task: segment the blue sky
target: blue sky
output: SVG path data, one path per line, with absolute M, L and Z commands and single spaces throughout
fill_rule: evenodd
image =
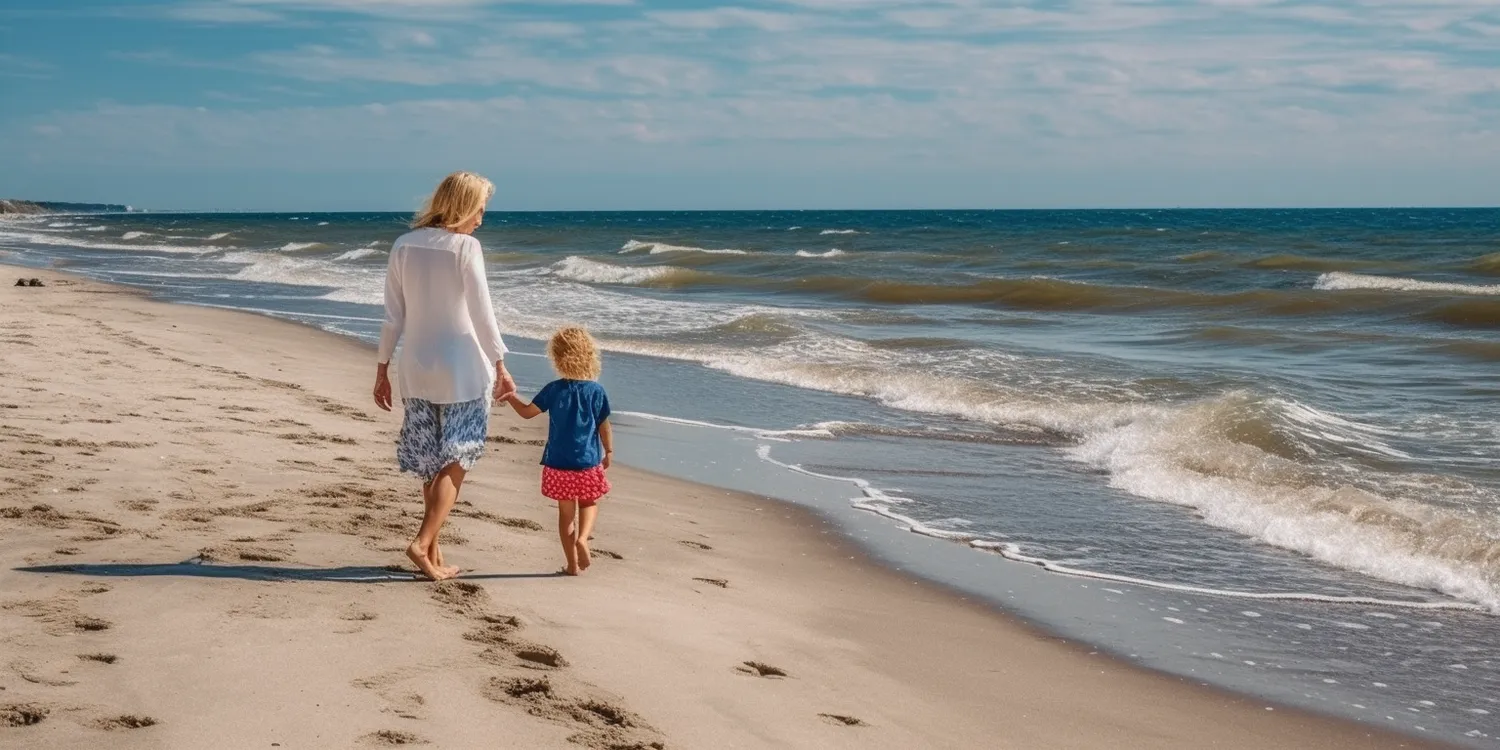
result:
M 5 0 L 0 15 L 0 196 L 121 202 L 160 208 L 298 210 L 408 209 L 439 176 L 459 167 L 481 171 L 498 182 L 497 209 L 558 209 L 1410 205 L 1497 205 L 1500 197 L 1500 4 L 1492 0 L 1208 0 L 1196 3 L 1131 0 L 746 0 L 725 4 L 679 0 L 181 0 L 130 1 Z

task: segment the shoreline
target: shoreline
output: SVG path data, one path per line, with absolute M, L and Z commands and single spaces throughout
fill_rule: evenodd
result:
M 414 587 L 364 582 L 371 604 L 333 622 L 390 645 L 437 622 L 450 636 L 415 663 L 381 671 L 366 646 L 316 678 L 330 688 L 364 698 L 338 711 L 339 743 L 383 731 L 409 732 L 443 746 L 465 740 L 429 699 L 433 683 L 469 692 L 470 723 L 522 733 L 540 746 L 619 739 L 694 747 L 732 735 L 745 746 L 879 746 L 1009 744 L 1019 747 L 1136 746 L 1316 747 L 1358 741 L 1369 747 L 1427 746 L 1419 739 L 1250 698 L 1098 655 L 934 581 L 918 580 L 882 564 L 831 523 L 804 507 L 627 469 L 600 522 L 599 541 L 624 559 L 605 559 L 579 583 L 588 596 L 557 599 L 547 573 L 491 573 L 470 578 L 477 588 L 424 584 L 458 622 L 427 611 Z M 160 610 L 115 601 L 124 593 L 150 600 L 156 579 L 121 574 L 120 564 L 158 565 L 192 556 L 160 556 L 160 537 L 181 533 L 247 577 L 268 563 L 317 560 L 336 569 L 362 560 L 364 577 L 400 556 L 385 549 L 413 528 L 410 480 L 393 485 L 389 456 L 358 447 L 391 433 L 394 419 L 363 406 L 368 352 L 355 340 L 268 316 L 154 301 L 143 292 L 47 271 L 48 288 L 3 291 L 19 322 L 60 326 L 69 347 L 88 338 L 114 365 L 82 368 L 123 389 L 109 404 L 139 415 L 138 390 L 157 390 L 162 416 L 223 441 L 218 461 L 185 470 L 181 488 L 134 500 L 98 497 L 100 486 L 141 491 L 151 483 L 152 457 L 116 458 L 96 474 L 87 460 L 75 465 L 95 485 L 6 487 L 0 505 L 18 507 L 19 519 L 0 518 L 0 535 L 83 533 L 78 554 L 58 555 L 59 544 L 12 544 L 3 569 L 8 591 L 34 596 L 0 609 L 0 642 L 31 645 L 37 663 L 4 679 L 0 703 L 36 693 L 38 705 L 58 705 L 36 726 L 8 730 L 46 733 L 93 709 L 61 708 L 82 681 L 47 671 L 44 644 L 149 628 Z M 531 487 L 538 429 L 501 416 L 491 425 L 497 449 L 475 469 L 462 513 L 450 521 L 451 557 L 461 564 L 546 571 L 557 555 L 549 515 Z M 320 644 L 331 638 L 296 612 L 328 610 L 331 583 L 265 583 L 199 575 L 164 579 L 227 611 L 193 611 L 205 628 L 262 621 Z M 106 458 L 161 431 L 161 421 L 137 416 L 101 425 L 76 418 L 76 401 L 42 397 L 0 412 L 8 423 L 39 408 L 58 419 L 25 427 L 49 443 L 43 457 L 67 462 L 75 451 Z M 235 723 L 222 707 L 196 719 L 146 698 L 162 675 L 144 667 L 130 680 L 159 725 L 130 730 L 167 746 L 190 746 L 213 717 Z M 259 412 L 172 404 L 172 389 L 115 368 L 131 362 L 182 377 L 207 377 L 202 390 L 212 396 L 233 385 Z M 279 471 L 326 454 L 335 474 L 292 468 L 321 480 L 309 496 L 340 504 L 299 508 L 305 491 Z M 46 392 L 81 357 L 47 350 L 48 368 L 20 372 Z M 96 600 L 119 627 L 73 634 L 65 625 Z M 198 489 L 227 481 L 251 496 L 227 505 L 194 501 Z M 573 711 L 590 700 L 641 717 L 634 728 Z M 8 468 L 24 474 L 26 457 L 9 428 L 0 447 Z M 567 653 L 572 666 L 537 669 L 518 653 Z M 550 682 L 545 695 L 510 696 L 503 688 L 542 675 Z M 430 663 L 457 663 L 458 688 L 422 668 Z M 735 672 L 751 661 L 791 673 L 784 679 Z M 246 428 L 243 414 L 309 424 Z M 86 575 L 17 572 L 16 567 L 70 566 Z M 146 506 L 128 521 L 103 518 L 131 501 Z M 123 653 L 115 675 L 149 661 Z M 194 636 L 166 626 L 175 639 L 146 639 L 163 647 Z M 345 528 L 350 515 L 374 518 L 374 528 Z M 286 710 L 273 695 L 247 712 Z M 264 642 L 263 629 L 240 624 L 239 636 Z M 54 515 L 25 514 L 34 502 L 54 503 Z M 197 688 L 224 688 L 223 680 L 206 672 Z M 34 339 L 14 339 L 9 350 L 33 353 Z M 246 345 L 267 344 L 265 357 L 243 356 Z M 87 594 L 87 578 L 109 581 L 106 590 Z M 409 692 L 390 686 L 426 680 L 430 687 Z M 38 734 L 44 744 L 88 735 Z M 96 432 L 123 433 L 95 450 Z M 844 725 L 838 717 L 852 717 L 872 727 Z M 666 664 L 643 664 L 646 651 Z M 90 398 L 80 382 L 73 398 Z M 261 674 L 253 658 L 244 673 Z

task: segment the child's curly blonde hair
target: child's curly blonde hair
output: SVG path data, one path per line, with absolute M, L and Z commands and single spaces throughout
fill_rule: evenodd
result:
M 601 372 L 601 362 L 598 350 L 594 340 L 585 328 L 578 326 L 568 326 L 556 332 L 547 344 L 547 353 L 556 371 L 561 377 L 571 380 L 596 380 Z

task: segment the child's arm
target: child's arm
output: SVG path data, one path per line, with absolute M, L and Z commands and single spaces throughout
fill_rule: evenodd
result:
M 542 410 L 533 404 L 524 402 L 513 392 L 504 399 L 521 418 L 529 420 L 543 413 Z
M 598 430 L 604 452 L 601 467 L 607 471 L 610 467 L 613 450 L 612 443 L 612 426 L 607 419 L 599 424 Z

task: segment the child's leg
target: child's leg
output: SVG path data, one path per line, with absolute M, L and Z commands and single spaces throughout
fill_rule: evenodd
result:
M 580 507 L 578 529 L 575 544 L 578 568 L 585 570 L 591 565 L 591 553 L 588 544 L 597 514 L 598 506 L 594 504 Z
M 438 569 L 429 556 L 435 547 L 438 535 L 455 502 L 466 473 L 459 464 L 455 463 L 443 468 L 430 484 L 432 502 L 427 508 L 417 536 L 407 550 L 408 556 L 432 581 L 452 577 L 453 573 Z
M 577 554 L 575 542 L 575 523 L 578 513 L 578 504 L 574 502 L 558 501 L 559 514 L 558 521 L 559 536 L 567 563 L 565 571 L 568 575 L 577 575 L 579 571 Z

